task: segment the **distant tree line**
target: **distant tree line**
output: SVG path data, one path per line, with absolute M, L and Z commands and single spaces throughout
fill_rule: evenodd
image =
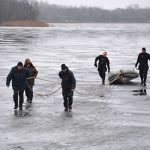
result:
M 37 17 L 41 20 L 45 20 L 49 22 L 58 22 L 73 23 L 77 22 L 82 23 L 88 22 L 86 23 L 113 23 L 123 23 L 127 22 L 134 23 L 141 23 L 141 22 L 145 23 L 150 22 L 150 8 L 148 8 L 142 9 L 138 7 L 138 5 L 131 6 L 125 9 L 120 9 L 120 8 L 112 10 L 107 10 L 99 8 L 89 7 L 82 7 L 78 8 L 74 7 L 65 7 L 53 5 L 49 5 L 46 3 L 40 3 L 39 6 L 39 17 Z
M 29 19 L 36 20 L 38 16 L 39 8 L 38 10 L 38 5 L 37 1 L 31 0 L 0 0 L 0 22 L 2 21 L 19 20 L 25 20 Z
M 125 9 L 120 9 L 120 8 L 112 10 L 108 10 L 100 8 L 92 7 L 66 7 L 54 5 L 51 5 L 47 3 L 41 2 L 36 1 L 38 0 L 0 0 L 0 23 L 1 21 L 22 20 L 28 20 L 26 19 L 35 20 L 43 20 L 48 22 L 57 23 L 87 23 L 127 23 L 125 22 L 134 23 L 150 23 L 150 8 L 141 9 L 138 5 L 131 6 Z

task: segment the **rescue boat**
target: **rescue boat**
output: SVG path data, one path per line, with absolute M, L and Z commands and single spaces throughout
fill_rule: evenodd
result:
M 110 84 L 125 84 L 134 79 L 139 77 L 139 73 L 137 71 L 129 69 L 124 69 L 126 70 L 122 70 L 111 72 L 109 73 L 108 78 Z

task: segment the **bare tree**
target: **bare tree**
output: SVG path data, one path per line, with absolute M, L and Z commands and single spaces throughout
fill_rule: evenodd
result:
M 38 7 L 38 2 L 33 0 L 0 0 L 0 21 L 12 20 L 16 20 L 29 19 L 36 20 L 38 15 L 39 10 Z

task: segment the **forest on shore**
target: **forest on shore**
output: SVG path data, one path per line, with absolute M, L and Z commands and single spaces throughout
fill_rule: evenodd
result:
M 150 23 L 150 8 L 140 8 L 138 5 L 134 5 L 130 6 L 125 9 L 119 8 L 112 10 L 108 10 L 100 8 L 94 7 L 68 7 L 55 5 L 51 5 L 45 2 L 39 2 L 35 0 L 0 0 L 0 22 L 6 21 L 19 20 L 40 20 L 51 23 Z

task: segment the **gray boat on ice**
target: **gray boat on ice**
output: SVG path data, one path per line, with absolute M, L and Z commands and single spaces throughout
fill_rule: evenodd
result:
M 122 70 L 111 72 L 109 73 L 108 78 L 110 84 L 125 84 L 131 80 L 139 77 L 139 73 L 137 71 L 129 69 L 124 69 L 126 70 Z

